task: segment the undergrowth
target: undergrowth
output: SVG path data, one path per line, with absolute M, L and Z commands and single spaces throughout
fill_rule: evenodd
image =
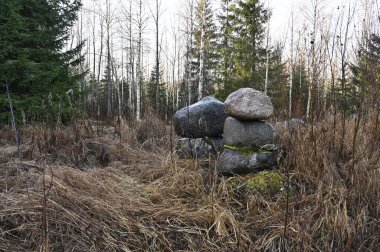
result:
M 328 116 L 313 127 L 303 126 L 287 129 L 280 129 L 281 143 L 284 153 L 278 168 L 280 173 L 287 178 L 285 189 L 273 195 L 252 191 L 236 194 L 230 190 L 228 183 L 230 179 L 217 173 L 215 160 L 178 160 L 170 150 L 170 127 L 155 119 L 136 124 L 123 121 L 111 127 L 98 122 L 82 122 L 73 127 L 48 130 L 40 125 L 21 129 L 21 160 L 10 150 L 0 166 L 0 250 L 9 251 L 379 251 L 380 229 L 380 177 L 380 130 L 375 124 L 374 114 L 369 113 L 367 118 L 363 121 L 354 141 L 355 117 L 348 119 L 345 126 L 346 136 L 342 151 L 340 145 L 341 128 L 339 122 L 333 130 L 333 116 Z M 13 139 L 9 128 L 0 130 L 1 148 L 12 146 Z

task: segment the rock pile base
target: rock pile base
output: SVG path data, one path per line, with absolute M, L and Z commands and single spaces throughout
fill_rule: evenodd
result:
M 219 158 L 218 163 L 218 168 L 221 173 L 226 175 L 245 174 L 255 172 L 274 167 L 277 160 L 277 152 L 264 148 L 266 146 L 275 144 L 277 139 L 277 132 L 273 126 L 268 122 L 264 121 L 273 115 L 273 107 L 270 98 L 266 95 L 258 91 L 251 88 L 243 88 L 234 92 L 226 99 L 225 104 L 226 113 L 229 117 L 225 120 L 224 127 L 224 149 Z
M 176 144 L 176 152 L 179 158 L 186 158 L 201 159 L 208 158 L 210 154 L 216 154 L 223 149 L 223 137 L 214 137 L 212 138 L 183 138 L 178 140 Z
M 225 147 L 218 160 L 219 166 L 219 170 L 222 174 L 227 175 L 244 174 L 256 172 L 266 169 L 271 168 L 276 164 L 277 157 L 276 152 L 272 152 L 263 150 L 250 150 L 247 148 L 243 148 L 235 150 L 231 149 Z

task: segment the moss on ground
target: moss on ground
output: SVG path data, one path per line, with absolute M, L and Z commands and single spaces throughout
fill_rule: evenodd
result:
M 273 195 L 279 192 L 284 187 L 285 177 L 276 171 L 263 171 L 256 174 L 242 177 L 234 177 L 229 180 L 229 187 L 234 191 L 239 191 L 243 190 L 249 192 L 260 192 L 258 193 Z

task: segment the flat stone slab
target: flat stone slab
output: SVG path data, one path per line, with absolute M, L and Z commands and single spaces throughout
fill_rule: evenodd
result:
M 272 144 L 276 143 L 278 136 L 276 129 L 269 122 L 259 121 L 241 121 L 231 117 L 229 117 L 225 120 L 224 129 L 224 143 L 228 145 L 235 146 L 254 146 L 261 147 L 268 144 Z
M 173 117 L 173 123 L 176 134 L 182 137 L 195 138 L 209 137 L 213 137 L 220 136 L 223 132 L 223 128 L 224 122 L 227 116 L 224 110 L 224 104 L 218 100 L 212 97 L 205 97 L 200 101 L 189 106 L 181 109 L 176 112 Z
M 177 140 L 176 145 L 176 154 L 181 158 L 186 158 L 201 159 L 208 158 L 210 154 L 215 154 L 223 150 L 223 138 L 219 137 L 220 138 L 209 138 L 205 139 L 199 138 L 184 138 Z
M 221 154 L 218 160 L 218 171 L 224 175 L 231 175 L 246 174 L 261 171 L 265 169 L 270 169 L 275 167 L 277 163 L 277 153 L 275 152 L 259 153 L 255 152 L 251 153 L 244 153 L 238 150 L 234 150 L 225 148 Z
M 226 112 L 228 115 L 238 119 L 245 120 L 264 120 L 268 119 L 273 116 L 273 106 L 270 98 L 265 94 L 259 91 L 252 88 L 242 88 L 234 92 L 229 95 L 224 103 Z

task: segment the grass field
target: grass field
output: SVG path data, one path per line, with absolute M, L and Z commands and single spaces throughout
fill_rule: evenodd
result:
M 219 176 L 216 169 L 216 157 L 211 157 L 207 160 L 178 160 L 171 150 L 175 137 L 169 126 L 156 119 L 149 119 L 137 124 L 126 122 L 114 125 L 88 121 L 78 122 L 75 126 L 53 129 L 38 125 L 25 127 L 20 130 L 22 142 L 18 155 L 11 129 L 6 127 L 0 131 L 0 251 L 380 251 L 380 128 L 374 114 L 370 113 L 357 124 L 358 118 L 352 117 L 345 122 L 343 135 L 342 126 L 338 114 L 335 123 L 332 115 L 312 126 L 281 130 L 281 145 L 283 152 L 278 169 L 285 178 L 284 189 L 274 194 L 255 191 L 238 191 L 231 189 L 231 178 Z

